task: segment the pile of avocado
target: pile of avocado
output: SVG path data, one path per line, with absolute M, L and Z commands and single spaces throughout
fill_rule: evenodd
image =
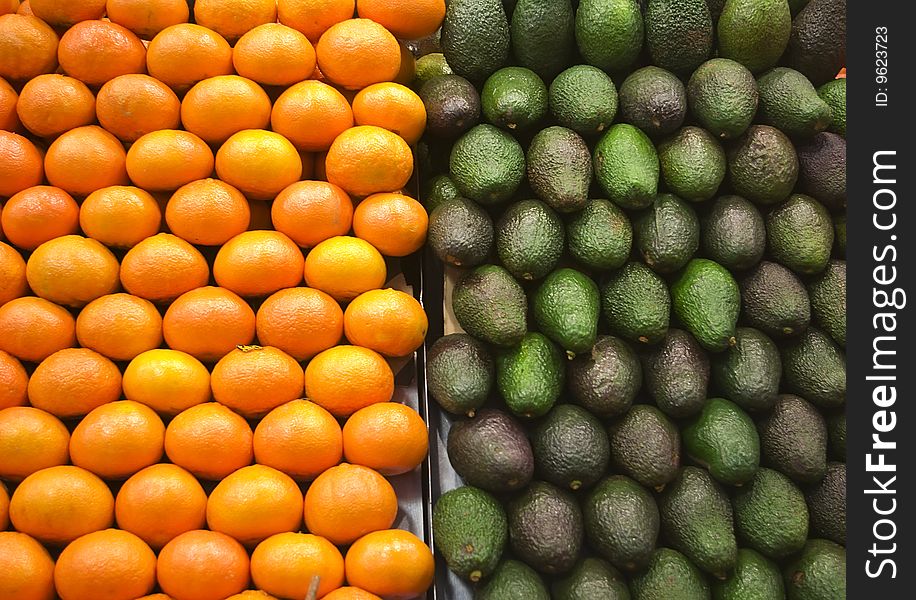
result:
M 435 547 L 450 569 L 468 582 L 477 600 L 838 600 L 845 597 L 846 190 L 845 79 L 833 79 L 845 64 L 846 0 L 449 0 L 439 43 L 418 61 L 418 89 L 428 112 L 428 131 L 419 149 L 432 254 L 462 271 L 449 300 L 463 333 L 447 334 L 428 349 L 428 392 L 450 416 L 448 460 L 467 485 L 442 494 L 433 511 Z

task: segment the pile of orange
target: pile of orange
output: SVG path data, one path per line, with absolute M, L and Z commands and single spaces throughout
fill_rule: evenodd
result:
M 422 344 L 428 322 L 421 306 L 410 294 L 386 287 L 396 258 L 416 252 L 425 241 L 428 214 L 407 190 L 414 168 L 412 148 L 426 127 L 423 103 L 406 85 L 413 79 L 414 61 L 404 42 L 434 33 L 444 17 L 444 0 L 196 0 L 190 10 L 187 0 L 0 0 L 0 597 L 21 600 L 207 600 L 305 597 L 316 576 L 319 598 L 353 600 L 420 597 L 433 581 L 431 550 L 413 534 L 396 528 L 399 501 L 387 477 L 415 470 L 429 447 L 427 427 L 415 410 L 396 401 L 391 359 L 409 356 Z

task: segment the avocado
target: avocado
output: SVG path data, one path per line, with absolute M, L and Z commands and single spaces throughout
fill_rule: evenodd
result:
M 846 552 L 844 547 L 828 540 L 820 539 L 811 539 L 805 546 L 800 555 L 787 566 L 784 572 L 788 600 L 828 600 L 847 597 L 846 586 Z
M 435 77 L 443 75 L 452 75 L 454 73 L 441 52 L 434 52 L 417 58 L 415 66 L 415 76 L 411 85 L 415 90 L 419 90 L 428 81 Z
M 518 345 L 508 348 L 499 349 L 496 353 L 496 385 L 510 411 L 515 415 L 530 418 L 546 414 L 560 396 L 565 382 L 565 361 L 560 349 L 545 336 L 539 333 L 527 333 Z
M 763 463 L 767 466 L 777 470 L 800 484 L 811 484 L 820 481 L 826 472 L 827 454 L 827 431 L 824 419 L 815 407 L 802 398 L 789 394 L 782 394 L 771 412 L 758 424 L 760 437 Z
M 471 335 L 486 342 L 499 346 L 512 346 L 520 342 L 527 329 L 527 300 L 523 289 L 504 268 L 494 265 L 482 265 L 466 273 L 457 283 L 452 294 L 452 305 L 455 316 L 462 328 Z
M 547 87 L 534 71 L 523 67 L 504 67 L 491 75 L 484 84 L 481 94 L 482 113 L 488 122 L 501 128 L 520 131 L 530 129 L 544 118 L 548 111 Z
M 597 285 L 587 276 L 579 271 L 569 268 L 561 268 L 548 275 L 536 290 L 531 298 L 533 318 L 538 328 L 551 339 L 562 347 L 570 358 L 578 354 L 590 351 L 596 340 L 600 308 L 599 291 Z
M 811 315 L 811 309 L 808 294 L 803 284 L 793 272 L 780 264 L 764 260 L 740 280 L 742 304 L 742 319 L 749 325 L 762 331 L 775 339 L 781 339 L 798 335 L 808 327 Z
M 486 402 L 495 381 L 495 368 L 493 360 L 487 348 L 480 342 L 467 334 L 455 333 L 440 338 L 428 349 L 426 365 L 427 386 L 430 393 L 443 409 L 453 414 L 464 414 L 471 415 Z
M 516 140 L 509 134 L 491 125 L 483 124 L 476 126 L 463 135 L 453 146 L 449 162 L 451 178 L 464 196 L 483 204 L 494 204 L 503 202 L 511 198 L 525 177 L 525 159 L 524 152 Z
M 704 469 L 689 466 L 683 468 L 677 478 L 661 493 L 658 502 L 662 532 L 672 547 L 686 555 L 696 566 L 720 579 L 724 579 L 735 566 L 737 559 L 737 544 L 734 531 L 732 509 L 728 495 Z
M 579 561 L 568 575 L 555 581 L 552 586 L 553 598 L 557 600 L 630 600 L 630 594 L 625 579 L 619 571 L 607 562 L 598 558 L 588 557 Z
M 793 18 L 791 33 L 785 55 L 784 64 L 803 73 L 816 87 L 832 80 L 846 63 L 847 28 L 846 23 L 846 0 L 813 0 Z
M 659 512 L 654 498 L 648 491 L 630 478 L 620 475 L 603 478 L 584 498 L 582 508 L 587 539 L 592 549 L 619 569 L 632 571 L 643 568 L 648 562 L 656 544 L 660 526 Z
M 831 107 L 832 119 L 827 131 L 846 137 L 846 77 L 843 78 L 833 79 L 824 84 L 817 89 L 818 95 Z
M 494 238 L 494 227 L 491 218 L 479 205 L 465 198 L 460 197 L 443 202 L 430 213 L 427 236 L 427 243 L 439 259 L 446 263 L 458 266 L 475 266 L 485 262 L 492 252 Z
M 828 418 L 827 422 L 828 428 L 828 439 L 830 455 L 832 459 L 846 461 L 846 418 L 845 413 L 839 413 Z
M 721 352 L 734 343 L 735 328 L 741 305 L 739 287 L 729 272 L 719 264 L 707 259 L 692 259 L 671 284 L 671 294 L 674 311 L 678 318 L 706 350 L 713 352 Z
M 840 258 L 845 258 L 846 252 L 846 225 L 847 219 L 846 214 L 844 211 L 842 214 L 836 215 L 833 218 L 835 237 L 834 251 Z
M 559 124 L 569 128 L 584 136 L 592 136 L 603 132 L 611 125 L 617 112 L 618 102 L 616 87 L 610 77 L 598 68 L 587 65 L 579 65 L 568 68 L 555 77 L 549 88 L 549 108 Z
M 738 550 L 735 572 L 723 581 L 713 581 L 712 586 L 712 600 L 785 600 L 785 592 L 782 577 L 779 568 L 775 563 L 753 550 L 744 548 Z
M 610 452 L 607 434 L 599 420 L 583 408 L 569 404 L 562 404 L 554 407 L 538 424 L 532 433 L 532 444 L 537 474 L 542 479 L 558 486 L 576 491 L 581 488 L 589 488 L 605 473 L 610 459 Z
M 733 502 L 736 530 L 740 538 L 752 548 L 770 558 L 777 559 L 784 558 L 802 549 L 807 538 L 809 517 L 803 494 L 790 479 L 776 471 L 762 467 L 748 484 L 739 488 L 734 496 Z
M 728 149 L 728 175 L 734 192 L 756 203 L 766 205 L 775 204 L 786 199 L 794 188 L 798 178 L 799 166 L 796 151 L 789 139 L 778 129 L 764 125 L 753 125 Z
M 474 600 L 551 600 L 550 594 L 544 582 L 538 573 L 522 562 L 516 560 L 508 559 L 500 563 L 492 574 L 481 587 L 476 590 Z
M 674 194 L 658 194 L 651 206 L 637 215 L 634 222 L 636 245 L 646 264 L 658 273 L 669 274 L 681 268 L 691 259 L 698 249 L 700 232 L 699 220 L 693 208 Z
M 739 62 L 752 72 L 757 73 L 776 65 L 788 45 L 792 23 L 789 6 L 786 0 L 727 0 L 717 26 L 719 56 Z
M 571 493 L 545 482 L 534 482 L 508 504 L 509 538 L 511 547 L 516 556 L 540 572 L 551 575 L 563 574 L 572 569 L 579 557 L 584 536 L 582 512 L 575 498 Z
M 633 233 L 632 226 L 626 214 L 615 205 L 606 199 L 592 199 L 586 203 L 584 209 L 569 216 L 566 227 L 567 244 L 570 255 L 584 265 L 593 269 L 604 271 L 618 269 L 626 262 L 631 252 Z
M 575 14 L 571 0 L 518 0 L 512 13 L 510 29 L 513 54 L 522 66 L 533 70 L 546 80 L 550 80 L 572 63 L 575 50 Z
M 782 374 L 781 358 L 776 344 L 762 332 L 756 329 L 745 327 L 737 327 L 735 334 L 736 343 L 725 351 L 712 357 L 712 380 L 717 390 L 724 396 L 748 411 L 760 411 L 769 410 L 776 403 Z
M 623 81 L 619 91 L 619 103 L 621 120 L 637 127 L 651 137 L 656 138 L 668 135 L 676 131 L 683 123 L 687 113 L 688 99 L 684 84 L 672 73 L 656 66 L 646 66 L 633 72 Z
M 752 73 L 743 64 L 727 58 L 714 58 L 702 64 L 690 77 L 686 91 L 690 111 L 700 124 L 714 136 L 723 139 L 733 139 L 742 135 L 752 123 L 757 110 L 759 99 L 757 83 Z
M 797 147 L 800 170 L 801 189 L 807 194 L 816 198 L 832 211 L 845 210 L 847 201 L 846 182 L 846 139 L 834 133 L 822 132 L 817 134 L 805 144 Z
M 481 104 L 479 95 L 475 87 L 466 79 L 457 75 L 442 75 L 431 78 L 420 87 L 418 94 L 423 101 L 427 115 L 426 132 L 439 138 L 452 139 L 458 137 L 479 122 L 481 113 Z
M 846 464 L 842 462 L 829 462 L 826 468 L 824 478 L 806 491 L 806 499 L 809 511 L 812 533 L 817 536 L 829 539 L 839 544 L 846 544 L 846 524 L 847 520 L 846 503 Z
M 494 409 L 482 409 L 471 419 L 454 421 L 449 430 L 447 440 L 448 459 L 455 470 L 467 483 L 493 493 L 516 491 L 525 487 L 531 481 L 534 470 L 534 460 L 531 446 L 524 430 L 515 418 L 505 412 Z
M 446 60 L 455 73 L 476 82 L 481 82 L 494 72 L 507 64 L 510 56 L 510 30 L 507 15 L 501 0 L 450 0 L 447 6 L 441 32 L 441 45 Z
M 564 233 L 562 221 L 550 207 L 538 200 L 524 200 L 510 205 L 503 214 L 496 226 L 496 249 L 500 260 L 510 273 L 518 279 L 527 280 L 539 279 L 553 270 L 562 255 L 564 244 Z
M 628 124 L 618 124 L 611 127 L 599 140 L 594 150 L 593 161 L 596 177 L 603 190 L 607 193 L 609 199 L 623 209 L 639 209 L 646 208 L 655 200 L 659 177 L 659 163 L 656 151 L 650 139 L 640 129 Z
M 713 47 L 714 30 L 710 12 L 705 0 L 647 0 L 644 16 L 646 44 L 653 64 L 679 75 L 688 75 L 709 58 Z
M 757 117 L 760 122 L 776 127 L 790 136 L 808 139 L 816 133 L 825 130 L 833 119 L 830 107 L 818 96 L 814 87 L 804 75 L 792 69 L 784 67 L 777 67 L 767 71 L 760 76 L 757 81 L 760 103 Z
M 631 580 L 631 591 L 633 600 L 709 600 L 711 596 L 708 583 L 700 570 L 681 553 L 669 548 L 659 548 L 653 553 L 646 570 L 634 576 Z
M 782 349 L 783 368 L 785 385 L 788 391 L 798 394 L 821 408 L 833 408 L 841 406 L 845 403 L 846 386 L 846 374 L 845 357 L 840 349 L 827 334 L 813 326 Z
M 769 252 L 775 260 L 799 274 L 808 275 L 819 273 L 824 270 L 829 260 L 834 238 L 833 224 L 829 214 L 825 207 L 812 197 L 801 194 L 793 194 L 789 199 L 770 212 L 766 217 L 767 239 Z
M 671 302 L 668 288 L 664 281 L 648 267 L 639 262 L 629 262 L 620 269 L 611 274 L 602 289 L 601 296 L 602 311 L 610 327 L 611 331 L 630 341 L 642 344 L 655 344 L 664 337 L 668 329 Z
M 609 418 L 626 412 L 630 407 L 640 388 L 642 376 L 642 370 L 635 352 L 624 340 L 613 336 L 599 335 L 590 352 L 580 354 L 567 364 L 567 384 L 573 401 L 600 418 Z
M 668 189 L 678 196 L 693 202 L 705 201 L 715 196 L 725 176 L 727 165 L 725 153 L 716 139 L 707 131 L 698 127 L 688 126 L 683 128 L 674 135 L 661 143 L 658 148 L 658 154 L 662 177 Z
M 706 256 L 732 271 L 742 271 L 750 268 L 759 263 L 765 251 L 766 243 L 766 232 L 764 220 L 758 209 L 746 199 L 733 195 L 728 195 L 717 198 L 703 220 L 701 228 L 701 246 Z
M 711 398 L 699 414 L 686 424 L 682 431 L 686 453 L 693 460 L 708 469 L 711 475 L 719 481 L 727 485 L 740 486 L 751 480 L 758 469 L 760 457 L 760 444 L 758 435 L 753 422 L 746 412 L 732 402 L 721 398 Z
M 706 402 L 710 370 L 709 359 L 705 351 L 690 333 L 679 329 L 671 328 L 660 343 L 643 353 L 642 357 L 646 388 L 658 407 L 670 417 L 677 418 L 687 417 L 699 411 Z
M 438 206 L 449 200 L 459 199 L 461 195 L 454 183 L 447 175 L 440 174 L 430 177 L 424 181 L 423 189 L 421 195 L 422 202 L 428 213 L 432 213 Z
M 680 435 L 676 426 L 661 412 L 655 406 L 640 404 L 632 407 L 627 413 L 610 424 L 608 432 L 612 461 L 617 469 L 647 487 L 660 489 L 676 477 L 680 464 Z
M 575 132 L 564 127 L 552 126 L 537 133 L 532 140 L 527 153 L 527 172 L 529 184 L 536 195 L 555 210 L 562 213 L 574 212 L 583 208 L 588 201 L 589 188 L 592 178 L 592 163 L 590 151 L 584 140 Z
M 638 56 L 643 45 L 644 35 L 644 25 L 639 6 L 635 0 L 579 0 L 575 21 L 575 36 L 579 51 L 586 63 L 608 72 L 622 71 L 631 66 Z
M 436 549 L 441 553 L 450 569 L 465 580 L 476 582 L 494 571 L 506 546 L 507 536 L 507 519 L 506 514 L 499 502 L 487 492 L 471 486 L 463 486 L 444 493 L 436 502 L 432 517 Z

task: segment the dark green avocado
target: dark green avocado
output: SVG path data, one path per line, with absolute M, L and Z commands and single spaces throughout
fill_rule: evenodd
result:
M 651 137 L 656 138 L 672 134 L 683 124 L 687 111 L 688 99 L 684 84 L 672 73 L 656 66 L 647 66 L 633 72 L 623 81 L 619 91 L 619 101 L 621 120 L 637 127 Z M 621 0 L 620 4 L 629 4 L 629 0 Z
M 645 263 L 655 271 L 662 274 L 670 274 L 683 267 L 694 255 L 699 248 L 700 227 L 696 212 L 688 203 L 672 194 L 659 194 L 651 206 L 637 215 L 634 222 L 634 229 L 636 244 Z
M 773 341 L 762 332 L 756 329 L 744 327 L 737 327 L 735 334 L 736 343 L 725 351 L 712 357 L 712 380 L 718 392 L 748 411 L 759 411 L 768 410 L 776 403 L 782 374 L 781 358 L 777 347 Z
M 584 536 L 582 512 L 577 501 L 571 493 L 545 482 L 533 482 L 526 490 L 509 502 L 507 510 L 508 516 L 510 546 L 517 557 L 543 574 L 558 575 L 570 571 L 578 560 Z
M 619 338 L 611 336 L 599 335 L 590 352 L 577 355 L 567 366 L 567 385 L 573 401 L 600 418 L 614 417 L 627 411 L 632 404 L 641 386 L 642 370 L 636 354 L 627 342 Z
M 531 446 L 524 430 L 516 419 L 505 412 L 493 409 L 482 409 L 473 419 L 454 421 L 449 431 L 447 441 L 448 458 L 455 471 L 469 484 L 494 493 L 499 493 L 519 490 L 528 485 L 534 473 L 534 460 Z
M 485 262 L 492 252 L 494 238 L 494 227 L 490 216 L 477 204 L 465 198 L 458 197 L 444 202 L 435 208 L 429 216 L 427 239 L 429 246 L 440 260 L 451 265 L 472 267 Z
M 734 272 L 748 269 L 759 263 L 764 254 L 766 245 L 766 232 L 764 220 L 758 209 L 750 202 L 739 196 L 727 195 L 718 198 L 702 220 L 701 235 L 701 246 L 707 257 Z
M 559 217 L 549 206 L 538 200 L 523 200 L 510 205 L 496 224 L 496 248 L 500 261 L 512 275 L 521 280 L 534 280 L 545 276 L 553 270 L 561 257 L 564 245 L 564 233 L 563 224 Z
M 610 201 L 603 199 L 592 199 L 587 202 L 583 210 L 570 215 L 566 225 L 567 244 L 570 255 L 585 266 L 601 271 L 618 269 L 624 264 L 630 255 L 633 236 L 632 226 L 626 214 Z
M 642 358 L 646 389 L 659 408 L 670 417 L 683 418 L 697 413 L 707 401 L 707 390 L 710 374 L 710 362 L 706 352 L 689 332 L 679 329 L 671 328 L 661 342 L 643 353 Z
M 532 433 L 532 443 L 537 473 L 543 479 L 558 486 L 573 490 L 590 487 L 606 472 L 610 457 L 608 437 L 600 421 L 585 409 L 572 404 L 561 404 L 554 407 L 538 424 Z
M 508 347 L 519 343 L 527 330 L 527 300 L 524 291 L 515 279 L 504 268 L 494 265 L 482 265 L 464 274 L 455 287 L 452 294 L 452 307 L 458 322 L 465 331 L 479 339 L 498 346 Z
M 655 547 L 660 527 L 660 518 L 655 499 L 646 489 L 628 477 L 615 475 L 607 477 L 594 486 L 583 501 L 583 511 L 586 535 L 591 548 L 618 568 L 631 572 L 645 567 Z
M 740 280 L 742 304 L 742 319 L 749 325 L 762 331 L 775 339 L 781 339 L 798 335 L 808 328 L 811 317 L 811 308 L 807 291 L 802 283 L 794 273 L 780 264 L 764 260 Z
M 613 421 L 609 427 L 609 437 L 612 461 L 616 468 L 646 487 L 660 489 L 676 477 L 680 463 L 681 437 L 675 424 L 654 406 L 642 404 L 635 405 L 623 416 Z
M 467 334 L 456 333 L 442 337 L 431 346 L 427 355 L 427 386 L 430 393 L 443 409 L 454 414 L 463 414 L 472 416 L 487 400 L 495 380 L 495 369 L 492 357 L 484 344 Z
M 478 488 L 464 486 L 445 493 L 437 501 L 433 511 L 433 525 L 436 549 L 440 552 L 451 570 L 464 579 L 476 582 L 492 573 L 496 568 L 507 542 L 507 518 L 502 506 L 492 495 Z
M 637 262 L 630 262 L 611 274 L 602 289 L 601 296 L 602 311 L 612 331 L 628 340 L 641 344 L 655 344 L 664 337 L 668 329 L 671 301 L 667 285 L 662 279 L 644 264 Z

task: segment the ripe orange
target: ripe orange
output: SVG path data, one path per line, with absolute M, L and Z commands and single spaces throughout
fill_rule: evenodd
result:
M 14 88 L 4 79 L 0 76 L 0 130 L 13 131 L 19 131 L 22 129 L 16 109 L 18 101 L 18 94 Z
M 356 208 L 353 221 L 354 233 L 359 237 L 369 242 L 385 255 L 392 256 L 405 256 L 419 250 L 425 242 L 428 226 L 428 216 L 425 208 L 417 201 L 405 195 L 392 193 L 379 193 L 365 198 Z
M 389 357 L 398 357 L 410 355 L 423 343 L 428 327 L 428 319 L 419 302 L 412 296 L 404 292 L 390 288 L 382 290 L 371 290 L 360 295 L 349 304 L 344 315 L 344 323 L 346 338 L 353 344 L 369 348 Z
M 97 407 L 119 399 L 121 391 L 121 375 L 116 365 L 108 359 L 92 350 L 84 348 L 68 348 L 54 353 L 39 364 L 29 380 L 28 393 L 32 406 L 45 410 L 61 418 L 71 418 L 85 415 Z
M 73 431 L 70 441 L 70 453 L 73 464 L 86 469 L 107 480 L 117 480 L 124 479 L 160 460 L 163 454 L 165 426 L 153 410 L 142 404 L 128 400 L 123 400 L 100 406 L 83 418 Z
M 247 230 L 251 216 L 249 203 L 242 193 L 227 183 L 214 179 L 208 178 L 189 183 L 177 190 L 169 199 L 165 212 L 165 219 L 172 233 L 193 244 L 217 246 L 225 243 L 235 236 Z
M 221 144 L 235 133 L 248 129 L 262 129 L 268 127 L 271 111 L 271 102 L 265 91 L 254 81 L 235 75 L 224 75 L 203 80 L 194 85 L 186 94 L 181 105 L 181 118 L 185 129 L 197 135 L 206 142 L 212 144 Z
M 58 64 L 58 36 L 51 27 L 37 17 L 17 14 L 0 15 L 0 76 L 11 81 L 26 81 L 42 74 L 55 72 Z
M 359 18 L 346 20 L 331 26 L 322 35 L 316 46 L 317 60 L 323 74 L 331 81 L 345 88 L 357 90 L 378 82 L 391 81 L 396 77 L 400 68 L 401 57 L 399 44 L 393 35 L 381 25 L 368 19 Z
M 66 28 L 82 21 L 100 19 L 105 15 L 106 4 L 105 0 L 85 0 L 76 3 L 63 0 L 31 0 L 30 4 L 34 14 L 49 24 Z
M 302 396 L 304 384 L 303 370 L 296 360 L 277 348 L 266 346 L 250 346 L 234 349 L 219 360 L 212 370 L 211 377 L 211 387 L 214 399 L 244 416 L 250 418 L 262 416 L 278 406 Z
M 293 28 L 306 35 L 312 44 L 316 44 L 324 32 L 333 25 L 353 17 L 355 9 L 355 0 L 278 0 L 278 15 L 280 23 Z
M 26 138 L 15 133 L 6 131 L 0 131 L 0 197 L 10 197 L 25 189 L 42 184 L 44 176 L 43 158 L 41 152 Z M 2 39 L 2 31 L 0 31 L 0 39 Z
M 76 466 L 63 465 L 50 467 L 31 474 L 22 481 L 13 493 L 10 504 L 10 519 L 15 529 L 47 544 L 64 545 L 83 535 L 109 527 L 113 523 L 114 511 L 114 499 L 107 485 L 93 473 Z
M 120 281 L 129 293 L 154 302 L 168 302 L 187 292 L 206 285 L 209 279 L 209 267 L 203 255 L 189 243 L 172 234 L 160 233 L 145 239 L 129 250 L 122 260 L 120 271 Z
M 181 126 L 180 115 L 180 101 L 173 91 L 165 84 L 147 75 L 141 74 L 127 74 L 113 78 L 102 86 L 97 95 L 95 108 L 99 122 L 103 127 L 124 142 L 132 142 L 149 133 L 164 129 L 176 129 Z M 180 3 L 187 8 L 184 2 Z
M 418 466 L 427 455 L 429 434 L 425 422 L 414 409 L 399 403 L 390 402 L 371 405 L 356 412 L 348 419 L 343 428 L 344 454 L 348 462 L 369 467 L 384 475 L 398 475 L 412 470 Z
M 233 63 L 237 72 L 241 75 L 264 85 L 281 86 L 288 86 L 309 78 L 313 72 L 317 63 L 314 48 L 305 35 L 294 29 L 278 23 L 266 23 L 251 30 L 242 36 L 234 46 L 233 55 Z
M 84 199 L 79 211 L 79 224 L 85 235 L 112 247 L 130 248 L 158 232 L 161 225 L 161 212 L 158 204 L 152 195 L 145 191 L 131 186 L 112 186 L 97 190 Z
M 300 246 L 308 248 L 332 237 L 346 235 L 350 231 L 353 215 L 353 203 L 349 196 L 338 186 L 323 181 L 302 181 L 290 185 L 277 196 L 272 205 L 271 216 L 274 227 L 287 235 Z
M 81 346 L 92 349 L 115 361 L 129 361 L 141 353 L 159 347 L 162 342 L 162 318 L 154 305 L 147 300 L 124 293 L 117 293 L 101 297 L 91 302 L 82 309 L 77 319 L 76 326 L 77 338 Z
M 411 532 L 395 529 L 370 533 L 356 541 L 348 550 L 345 561 L 348 583 L 385 598 L 400 599 L 412 598 L 424 594 L 432 584 L 435 570 L 433 554 L 425 544 Z
M 273 130 L 287 138 L 300 150 L 314 152 L 328 150 L 335 139 L 354 124 L 353 113 L 348 101 L 337 89 L 319 81 L 309 80 L 297 83 L 283 92 L 275 102 L 271 116 L 271 125 Z
M 337 589 L 324 597 L 327 600 L 382 600 L 380 597 L 359 588 L 349 586 L 345 586 Z
M 162 415 L 173 416 L 188 408 L 211 400 L 210 375 L 205 366 L 191 355 L 176 350 L 156 348 L 137 355 L 127 366 L 123 375 L 122 387 L 126 398 L 146 405 Z
M 39 362 L 56 352 L 76 345 L 75 320 L 69 312 L 60 306 L 41 298 L 31 297 L 21 297 L 7 302 L 0 307 L 0 349 L 24 361 Z
M 353 115 L 357 125 L 372 125 L 384 128 L 399 135 L 409 144 L 415 144 L 421 137 L 425 128 L 427 115 L 423 102 L 415 92 L 402 84 L 386 82 L 369 86 L 360 91 L 353 100 Z
M 237 541 L 226 535 L 213 531 L 195 530 L 183 533 L 169 542 L 160 552 L 157 565 L 157 576 L 160 587 L 176 600 L 221 600 L 246 588 L 249 582 L 249 558 L 245 550 Z
M 157 34 L 168 26 L 186 23 L 189 17 L 189 8 L 186 0 L 107 0 L 107 15 L 110 20 L 129 29 L 142 39 L 150 40 Z
M 118 287 L 118 261 L 112 253 L 98 241 L 76 235 L 67 235 L 44 242 L 31 255 L 27 263 L 27 277 L 30 287 L 36 295 L 60 304 L 78 307 L 104 295 L 114 292 Z
M 0 410 L 12 407 L 25 406 L 28 402 L 27 395 L 28 375 L 25 369 L 17 359 L 4 351 L 0 350 Z
M 435 33 L 441 25 L 445 15 L 445 0 L 359 0 L 358 5 L 359 16 L 376 21 L 385 27 L 400 39 L 411 40 L 419 39 Z
M 336 545 L 348 545 L 367 533 L 390 528 L 394 522 L 398 509 L 396 493 L 390 483 L 376 471 L 363 466 L 344 463 L 329 469 L 317 477 L 309 487 L 304 499 L 304 513 L 306 525 L 310 532 L 325 537 Z
M 141 40 L 129 30 L 112 22 L 97 20 L 86 20 L 73 26 L 61 37 L 58 49 L 58 56 L 61 68 L 69 75 L 91 86 L 99 86 L 120 75 L 146 72 L 146 49 Z
M 0 477 L 10 480 L 18 481 L 42 469 L 67 464 L 69 460 L 69 432 L 61 421 L 47 412 L 32 407 L 20 406 L 0 409 Z
M 215 362 L 240 345 L 251 344 L 255 335 L 255 314 L 249 305 L 236 294 L 226 289 L 208 286 L 187 292 L 174 301 L 164 315 L 163 322 L 164 339 L 170 348 L 183 351 L 204 362 Z
M 295 482 L 288 476 L 273 468 L 261 465 L 253 465 L 242 468 L 223 479 L 210 494 L 207 507 L 207 522 L 211 530 L 227 534 L 243 544 L 252 546 L 277 533 L 297 531 L 302 521 L 302 494 Z
M 167 27 L 154 37 L 147 50 L 147 67 L 151 75 L 177 91 L 187 90 L 197 82 L 215 76 L 233 74 L 232 49 L 226 40 L 216 32 L 196 24 L 183 23 Z
M 365 196 L 379 192 L 397 192 L 407 184 L 413 171 L 413 157 L 409 146 L 400 136 L 380 127 L 366 125 L 351 128 L 337 137 L 329 149 L 325 164 L 327 180 L 338 185 L 353 196 Z
M 262 24 L 273 23 L 277 21 L 277 8 L 275 0 L 197 0 L 194 5 L 194 13 L 196 22 L 217 32 L 232 43 L 249 31 Z
M 220 480 L 241 468 L 250 465 L 253 457 L 251 428 L 243 418 L 221 404 L 211 402 L 191 407 L 173 418 L 166 430 L 165 441 L 165 451 L 171 461 L 203 479 Z
M 50 145 L 44 160 L 44 166 L 47 178 L 50 183 L 76 196 L 86 196 L 101 188 L 118 185 L 127 185 L 129 182 L 125 166 L 126 154 L 122 145 L 112 134 L 97 126 L 86 126 L 71 130 L 61 135 Z
M 301 282 L 304 268 L 304 259 L 300 250 L 290 238 L 278 231 L 246 231 L 234 237 L 221 247 L 215 259 L 213 269 L 214 278 L 220 286 L 233 291 L 244 297 L 265 296 L 284 288 L 294 287 Z
M 65 548 L 59 557 L 54 572 L 56 589 L 62 600 L 124 600 L 141 596 L 151 592 L 156 583 L 156 556 L 146 543 L 132 533 L 115 529 L 108 529 L 87 534 Z
M 34 135 L 42 137 L 52 137 L 74 128 L 91 124 L 95 121 L 95 97 L 82 81 L 66 76 L 54 74 L 44 74 L 32 79 L 22 88 L 16 109 L 21 123 Z
M 29 535 L 16 532 L 0 532 L 0 597 L 21 600 L 54 600 L 56 596 L 53 577 L 54 562 L 46 549 Z
M 316 535 L 289 532 L 273 535 L 259 544 L 252 553 L 251 562 L 251 573 L 255 585 L 273 595 L 284 598 L 307 598 L 312 578 L 318 577 L 319 581 L 316 597 L 321 598 L 344 583 L 344 561 L 340 551 L 327 540 Z
M 216 155 L 216 171 L 220 179 L 236 187 L 248 197 L 257 200 L 272 200 L 281 190 L 300 179 L 302 170 L 301 160 L 293 144 L 280 134 L 262 130 L 245 130 L 234 134 L 221 146 Z
M 173 191 L 190 182 L 208 177 L 212 174 L 214 165 L 213 153 L 202 139 L 189 131 L 173 130 L 161 130 L 146 134 L 131 145 L 126 157 L 127 172 L 134 184 L 148 191 Z
M 339 417 L 345 417 L 368 405 L 391 400 L 394 389 L 394 376 L 387 362 L 377 353 L 369 349 L 356 346 L 341 345 L 327 350 L 314 357 L 307 367 L 305 373 L 305 388 L 307 398 Z
M 343 311 L 335 300 L 323 292 L 312 288 L 296 287 L 278 291 L 266 299 L 259 308 L 256 317 L 257 338 L 261 344 L 276 347 L 300 361 L 308 360 L 316 354 L 339 343 L 343 334 Z
M 306 282 L 309 286 L 325 292 L 339 301 L 349 301 L 365 291 L 381 288 L 387 278 L 387 270 L 383 257 L 372 245 L 362 239 L 346 236 L 338 236 L 323 241 L 314 247 L 306 256 L 304 272 Z
M 339 463 L 342 457 L 342 437 L 340 425 L 332 415 L 314 403 L 304 400 L 293 400 L 274 409 L 261 420 L 254 432 L 254 455 L 257 463 L 272 467 L 298 480 L 310 480 Z
M 120 488 L 115 501 L 115 514 L 118 527 L 135 534 L 157 551 L 176 536 L 191 530 L 202 529 L 205 525 L 207 496 L 201 485 L 192 474 L 180 467 L 172 464 L 157 464 L 147 467 L 130 477 Z
M 26 264 L 19 252 L 7 244 L 0 242 L 0 306 L 12 300 L 23 296 L 27 293 Z
M 78 220 L 80 208 L 70 195 L 61 189 L 49 186 L 36 186 L 19 192 L 6 202 L 0 221 L 4 232 L 10 242 L 23 250 L 33 250 L 46 241 L 76 232 L 79 227 Z

